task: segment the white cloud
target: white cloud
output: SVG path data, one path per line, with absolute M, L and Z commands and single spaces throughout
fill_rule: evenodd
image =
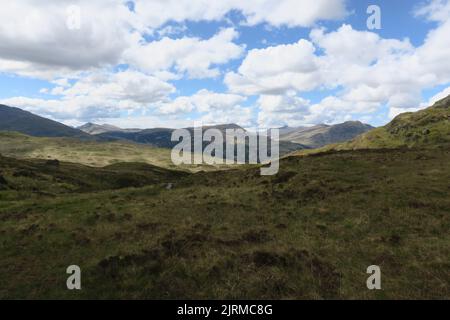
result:
M 57 1 L 39 0 L 17 0 L 3 4 L 0 13 L 0 72 L 4 72 L 49 80 L 55 87 L 43 88 L 39 93 L 54 96 L 51 100 L 20 97 L 3 100 L 10 104 L 21 106 L 41 114 L 61 119 L 115 118 L 126 112 L 146 112 L 150 110 L 161 113 L 172 121 L 179 121 L 179 116 L 196 110 L 204 120 L 223 122 L 236 119 L 250 123 L 253 115 L 250 109 L 241 106 L 245 96 L 258 95 L 259 123 L 265 125 L 272 123 L 297 125 L 305 123 L 330 122 L 350 118 L 355 115 L 367 116 L 387 104 L 390 116 L 405 110 L 416 110 L 420 104 L 422 90 L 450 83 L 450 1 L 430 0 L 415 10 L 416 16 L 432 21 L 434 27 L 420 46 L 414 47 L 409 40 L 384 39 L 374 32 L 354 30 L 349 24 L 330 32 L 317 27 L 316 23 L 321 20 L 340 19 L 346 16 L 345 0 L 240 0 L 220 1 L 198 0 L 135 0 L 134 11 L 128 9 L 123 0 L 63 0 Z M 309 37 L 290 44 L 276 45 L 261 49 L 250 50 L 237 70 L 227 71 L 224 82 L 229 87 L 230 93 L 218 93 L 202 90 L 191 96 L 181 96 L 172 100 L 169 96 L 177 90 L 169 81 L 185 78 L 207 78 L 220 76 L 225 65 L 244 54 L 246 46 L 236 43 L 239 35 L 235 28 L 222 29 L 208 39 L 184 35 L 187 21 L 225 21 L 231 11 L 241 12 L 243 19 L 240 24 L 251 26 L 265 22 L 267 29 L 282 26 L 313 27 Z M 81 30 L 67 29 L 67 7 L 74 4 L 81 8 Z M 336 93 L 313 105 L 300 95 L 314 90 L 332 90 Z M 115 71 L 119 65 L 129 65 L 129 71 Z M 158 35 L 164 38 L 148 42 L 148 35 Z
M 193 111 L 204 113 L 215 111 L 227 112 L 234 107 L 238 106 L 247 99 L 245 97 L 233 94 L 219 93 L 212 92 L 208 90 L 203 89 L 191 96 L 180 96 L 171 101 L 166 102 L 159 104 L 159 111 L 163 114 L 174 114 L 185 113 Z
M 175 92 L 175 87 L 167 82 L 162 81 L 155 77 L 146 75 L 140 72 L 134 71 L 124 71 L 116 73 L 94 73 L 81 79 L 69 88 L 65 89 L 57 94 L 62 94 L 65 98 L 69 99 L 81 96 L 93 97 L 123 101 L 144 105 L 160 101 L 170 94 Z
M 284 125 L 295 126 L 305 123 L 307 115 L 311 112 L 309 111 L 310 101 L 301 98 L 292 93 L 289 93 L 285 95 L 261 95 L 258 100 L 260 111 L 258 114 L 258 125 L 263 128 L 280 127 Z
M 162 71 L 174 65 L 182 72 L 188 72 L 191 77 L 208 77 L 218 75 L 218 70 L 209 67 L 214 64 L 221 64 L 240 55 L 242 48 L 232 43 L 236 36 L 234 30 L 225 30 L 209 40 L 203 41 L 195 38 L 173 39 L 165 38 L 158 42 L 146 44 L 143 35 L 156 33 L 167 34 L 182 32 L 184 27 L 163 26 L 172 21 L 183 23 L 187 21 L 224 20 L 229 12 L 233 10 L 240 11 L 251 25 L 264 22 L 277 26 L 285 25 L 294 26 L 309 26 L 320 20 L 343 18 L 346 13 L 344 0 L 317 0 L 313 2 L 305 0 L 262 0 L 240 1 L 172 0 L 168 1 L 152 0 L 135 0 L 134 11 L 130 10 L 124 0 L 62 0 L 58 1 L 40 0 L 17 0 L 2 4 L 0 17 L 0 71 L 34 77 L 49 79 L 57 77 L 76 77 L 80 71 L 86 71 L 115 65 L 124 61 L 123 54 L 125 50 L 132 61 L 146 70 Z M 75 4 L 80 10 L 80 29 L 69 28 L 68 23 L 73 15 L 68 9 Z M 163 50 L 163 54 L 159 54 L 159 50 Z
M 0 13 L 0 70 L 13 73 L 50 79 L 55 76 L 73 73 L 77 71 L 117 64 L 120 60 L 123 50 L 131 44 L 132 34 L 130 30 L 132 21 L 131 13 L 120 0 L 111 0 L 91 1 L 87 0 L 67 1 L 52 1 L 20 0 L 3 3 Z M 81 9 L 81 25 L 79 30 L 68 28 L 67 23 L 70 17 L 69 6 L 75 4 Z
M 158 41 L 146 43 L 139 42 L 125 52 L 124 59 L 135 67 L 152 73 L 160 71 L 169 70 L 173 67 L 175 71 L 182 74 L 187 73 L 190 78 L 197 78 L 214 77 L 220 75 L 220 71 L 212 66 L 226 63 L 241 56 L 244 51 L 244 47 L 234 44 L 233 40 L 237 38 L 238 34 L 233 28 L 227 28 L 222 30 L 214 36 L 206 40 L 186 37 L 178 39 L 164 38 Z
M 372 32 L 354 30 L 350 25 L 344 25 L 335 31 L 327 32 L 322 29 L 314 29 L 310 34 L 311 41 L 302 39 L 296 43 L 249 51 L 237 72 L 231 72 L 226 75 L 225 82 L 231 91 L 247 95 L 278 95 L 284 98 L 287 93 L 293 90 L 298 93 L 327 89 L 338 90 L 337 96 L 330 96 L 315 105 L 309 106 L 309 114 L 291 114 L 280 104 L 269 111 L 263 107 L 258 121 L 266 122 L 269 118 L 283 119 L 288 123 L 298 122 L 313 123 L 320 121 L 333 122 L 337 119 L 348 119 L 355 115 L 362 116 L 373 113 L 386 104 L 391 108 L 390 115 L 394 115 L 400 110 L 416 110 L 420 104 L 422 90 L 450 82 L 450 36 L 450 20 L 440 22 L 438 26 L 430 32 L 421 46 L 415 48 L 408 40 L 384 39 Z M 260 99 L 261 106 L 265 100 Z
M 250 108 L 237 105 L 238 106 L 232 106 L 225 110 L 214 109 L 200 117 L 199 119 L 204 125 L 225 124 L 232 123 L 237 124 L 245 128 L 253 127 L 255 124 L 254 119 L 254 115 Z
M 261 95 L 258 100 L 258 103 L 261 109 L 271 112 L 276 111 L 296 113 L 299 112 L 307 106 L 308 106 L 310 102 L 300 97 L 295 96 L 291 94 L 281 96 L 279 95 Z
M 201 124 L 205 126 L 209 125 L 231 123 L 235 123 L 250 129 L 254 124 L 254 115 L 251 114 L 251 109 L 237 106 L 224 112 L 218 111 L 214 111 L 203 116 L 195 119 L 184 116 L 176 115 L 145 115 L 122 117 L 106 117 L 97 119 L 97 123 L 106 123 L 125 128 L 139 128 L 143 129 L 150 128 L 159 128 L 163 127 L 176 128 L 184 128 L 197 126 Z
M 201 90 L 191 96 L 181 96 L 171 100 L 169 95 L 175 92 L 175 88 L 171 85 L 156 78 L 136 71 L 125 71 L 117 73 L 93 73 L 79 80 L 69 87 L 56 87 L 49 93 L 63 96 L 59 99 L 43 99 L 23 97 L 16 97 L 0 100 L 0 103 L 21 108 L 49 118 L 61 120 L 69 124 L 77 124 L 88 121 L 108 122 L 126 127 L 150 128 L 154 124 L 176 127 L 192 124 L 195 119 L 189 119 L 188 112 L 195 111 L 200 115 L 196 121 L 200 121 L 206 124 L 212 124 L 233 122 L 248 126 L 253 125 L 254 116 L 250 108 L 241 106 L 247 97 L 234 94 L 218 93 L 206 90 Z M 124 114 L 128 114 L 126 118 L 121 118 Z
M 450 87 L 448 87 L 431 97 L 428 101 L 421 104 L 421 109 L 429 107 L 433 105 L 440 100 L 441 100 L 449 96 L 450 94 Z
M 428 104 L 428 106 L 431 106 L 440 100 L 441 100 L 449 96 L 450 94 L 450 87 L 448 87 L 446 88 L 437 94 L 433 96 L 430 100 Z
M 169 95 L 175 92 L 175 87 L 168 83 L 136 71 L 122 71 L 124 72 L 113 73 L 103 72 L 93 73 L 80 79 L 70 87 L 55 87 L 50 93 L 54 95 L 61 95 L 61 99 L 41 99 L 22 97 L 15 97 L 2 100 L 2 103 L 13 106 L 20 107 L 44 116 L 48 116 L 57 119 L 86 119 L 103 117 L 107 117 L 137 110 L 144 110 L 150 108 L 152 104 L 167 100 Z
M 189 31 L 188 30 L 187 26 L 183 24 L 184 25 L 168 25 L 164 27 L 157 30 L 156 33 L 161 37 L 162 37 L 181 34 L 187 31 Z
M 235 10 L 241 12 L 246 20 L 245 23 L 249 25 L 255 25 L 261 23 L 267 23 L 274 26 L 298 26 L 305 27 L 310 26 L 321 20 L 335 20 L 344 18 L 347 14 L 345 4 L 345 0 L 317 0 L 313 1 L 307 0 L 248 0 L 244 1 L 240 0 L 216 1 L 204 0 L 171 0 L 159 1 L 137 0 L 135 3 L 135 9 L 137 14 L 152 27 L 157 27 L 162 25 L 169 21 L 182 22 L 187 20 L 196 21 L 205 20 L 210 21 L 223 19 L 230 11 Z
M 315 55 L 315 48 L 311 42 L 303 39 L 294 44 L 274 46 L 263 49 L 256 49 L 250 50 L 238 70 L 238 73 L 231 72 L 226 75 L 225 82 L 229 87 L 231 91 L 249 95 L 260 94 L 281 94 L 289 90 L 307 91 L 312 90 L 320 85 L 320 76 L 317 72 L 319 68 L 318 65 L 318 59 Z
M 422 16 L 426 17 L 428 20 L 433 21 L 444 22 L 448 20 L 450 16 L 450 1 L 446 0 L 429 0 L 426 4 L 421 6 L 417 7 L 415 11 L 415 15 L 419 17 Z
M 193 122 L 192 120 L 186 118 L 166 117 L 148 115 L 146 116 L 138 115 L 140 116 L 116 117 L 112 116 L 108 117 L 99 118 L 97 122 L 100 123 L 106 123 L 123 128 L 137 128 L 141 129 L 156 128 L 182 128 L 191 127 Z

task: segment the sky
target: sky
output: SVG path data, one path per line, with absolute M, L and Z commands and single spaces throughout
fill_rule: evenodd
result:
M 187 127 L 197 124 L 235 123 L 251 129 L 287 126 L 307 126 L 322 123 L 332 124 L 356 119 L 377 126 L 384 125 L 400 113 L 419 110 L 450 94 L 450 0 L 245 0 L 136 0 L 132 1 L 112 0 L 16 0 L 2 3 L 0 17 L 0 103 L 16 107 L 74 126 L 88 122 L 112 124 L 126 128 Z M 375 11 L 368 12 L 369 6 L 378 6 L 380 15 Z M 373 23 L 379 17 L 379 26 Z

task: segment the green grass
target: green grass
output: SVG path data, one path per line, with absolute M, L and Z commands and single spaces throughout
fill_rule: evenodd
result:
M 63 163 L 58 167 L 49 169 L 45 161 L 15 161 L 0 157 L 0 189 L 0 298 L 119 298 L 139 299 L 143 298 L 288 299 L 435 299 L 450 298 L 450 166 L 450 148 L 348 151 L 289 158 L 281 160 L 279 175 L 271 177 L 261 177 L 258 169 L 234 170 L 185 174 L 134 164 L 120 164 L 98 169 Z M 78 264 L 82 270 L 82 291 L 68 291 L 65 287 L 67 265 Z M 366 287 L 366 268 L 371 264 L 380 265 L 382 273 L 382 291 L 369 291 Z M 124 174 L 148 176 L 146 186 L 116 186 L 116 177 Z M 40 177 L 14 175 L 25 167 Z M 66 189 L 57 187 L 51 182 L 56 178 Z M 173 188 L 167 190 L 167 183 L 173 183 Z
M 318 149 L 310 150 L 302 150 L 295 153 L 299 155 L 313 154 L 328 151 L 374 149 L 412 148 L 431 147 L 435 146 L 450 145 L 450 96 L 439 101 L 433 106 L 417 112 L 412 112 L 400 114 L 388 124 L 386 126 L 377 128 L 358 136 L 350 141 L 341 143 L 333 144 Z
M 0 155 L 24 159 L 56 159 L 63 161 L 82 164 L 87 166 L 100 167 L 122 162 L 136 162 L 145 163 L 165 168 L 179 170 L 180 167 L 174 165 L 171 160 L 171 150 L 169 149 L 151 147 L 147 145 L 123 142 L 110 142 L 82 141 L 74 138 L 34 137 L 14 132 L 0 132 Z M 207 171 L 230 168 L 225 165 L 183 165 L 180 169 L 194 172 L 203 170 Z

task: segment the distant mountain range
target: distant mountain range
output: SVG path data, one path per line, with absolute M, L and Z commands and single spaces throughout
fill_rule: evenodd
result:
M 89 142 L 64 138 L 37 138 L 9 132 L 0 133 L 0 154 L 6 149 L 8 157 L 0 156 L 0 234 L 2 246 L 0 268 L 14 271 L 0 274 L 0 298 L 21 299 L 75 297 L 63 286 L 47 280 L 64 277 L 62 268 L 87 255 L 90 261 L 83 264 L 83 272 L 92 276 L 80 297 L 94 297 L 100 299 L 162 299 L 182 297 L 223 299 L 229 297 L 243 297 L 257 299 L 314 298 L 323 299 L 387 298 L 398 299 L 448 299 L 449 192 L 450 166 L 450 97 L 421 112 L 401 114 L 385 127 L 374 129 L 348 142 L 302 152 L 321 152 L 316 155 L 293 155 L 280 159 L 280 172 L 273 177 L 261 176 L 259 167 L 241 167 L 236 170 L 203 171 L 205 166 L 194 167 L 197 173 L 191 174 L 158 168 L 153 165 L 179 170 L 184 169 L 171 163 L 169 149 L 158 149 L 139 144 L 116 142 Z M 364 272 L 367 264 L 381 264 L 389 276 L 389 288 L 380 295 L 362 290 L 364 278 L 352 275 Z M 127 285 L 119 285 L 110 279 L 118 279 Z M 92 168 L 95 162 L 103 168 Z M 85 163 L 87 167 L 72 162 Z M 148 284 L 143 291 L 142 283 Z
M 106 124 L 100 125 L 92 123 L 88 123 L 78 128 L 73 128 L 52 120 L 47 119 L 20 109 L 1 105 L 0 108 L 0 131 L 16 132 L 36 137 L 65 138 L 72 138 L 89 141 L 108 142 L 113 142 L 118 141 L 148 145 L 153 147 L 171 149 L 180 142 L 171 140 L 172 133 L 174 129 L 170 128 L 136 129 L 124 129 Z M 280 141 L 280 154 L 284 155 L 307 147 L 303 145 L 287 141 Z M 235 124 L 223 124 L 203 128 L 204 130 L 209 129 L 217 129 L 223 133 L 228 129 L 245 129 Z M 191 132 L 191 136 L 193 137 L 194 128 L 185 128 Z M 249 146 L 246 144 L 246 154 L 249 150 Z M 210 143 L 204 142 L 203 148 Z
M 138 143 L 151 145 L 156 147 L 165 148 L 172 148 L 179 143 L 177 141 L 171 141 L 172 132 L 176 129 L 170 128 L 164 128 L 142 129 L 143 130 L 135 129 L 130 130 L 118 128 L 115 130 L 110 130 L 97 134 L 97 136 L 104 140 L 126 140 Z M 243 128 L 235 124 L 225 124 L 221 125 L 204 127 L 203 130 L 210 129 L 217 129 L 225 134 L 226 129 L 240 129 L 244 130 Z M 194 132 L 194 128 L 187 128 L 191 133 L 192 137 Z M 104 125 L 102 128 L 105 129 Z
M 55 121 L 45 118 L 36 115 L 18 108 L 10 107 L 4 105 L 0 105 L 0 131 L 14 131 L 38 137 L 72 137 L 87 140 L 95 139 L 94 137 L 78 129 L 70 127 Z
M 171 141 L 171 136 L 174 129 L 168 128 L 155 128 L 153 129 L 149 129 L 128 131 L 123 129 L 112 131 L 104 132 L 97 135 L 100 139 L 109 141 L 120 140 L 125 140 L 137 143 L 146 144 L 161 148 L 172 148 L 179 143 L 176 141 Z M 280 141 L 279 146 L 280 154 L 283 155 L 298 150 L 308 148 L 307 146 L 301 144 L 288 141 Z M 222 124 L 224 125 L 207 126 L 203 128 L 203 130 L 212 129 L 216 129 L 222 132 L 223 136 L 226 137 L 226 129 L 240 129 L 250 134 L 253 134 L 248 132 L 243 128 L 235 124 Z M 194 135 L 194 127 L 186 128 L 191 134 L 192 139 Z M 206 142 L 202 144 L 204 147 L 210 143 Z M 224 145 L 224 151 L 225 149 L 225 143 Z M 248 146 L 247 151 L 248 153 Z
M 105 124 L 100 125 L 92 123 L 91 124 L 90 122 L 76 128 L 82 131 L 91 135 L 95 135 L 104 133 L 109 132 L 118 131 L 122 132 L 126 132 L 141 131 L 138 129 L 122 129 L 113 125 Z
M 375 128 L 367 124 L 364 124 L 358 121 L 349 121 L 341 124 L 331 125 L 322 124 L 311 127 L 299 127 L 295 128 L 287 127 L 280 128 L 280 141 L 287 141 L 304 145 L 310 148 L 317 148 L 334 143 L 343 142 L 352 139 L 361 134 L 373 129 Z
M 350 121 L 341 124 L 333 125 L 322 124 L 311 127 L 286 127 L 280 128 L 280 142 L 282 151 L 289 150 L 294 151 L 299 149 L 312 148 L 318 148 L 332 143 L 343 142 L 375 128 L 367 124 L 364 124 L 358 121 Z M 170 141 L 171 134 L 174 129 L 166 128 L 142 129 L 144 130 L 134 129 L 124 129 L 105 124 L 100 125 L 88 123 L 77 128 L 87 133 L 92 134 L 107 140 L 113 140 L 118 139 L 153 145 L 157 147 L 170 148 L 177 143 Z M 241 129 L 246 130 L 235 124 L 226 124 L 222 125 L 204 127 L 205 130 L 211 128 L 217 129 L 224 133 L 226 129 Z M 193 128 L 186 128 L 189 130 L 193 133 Z
M 0 131 L 13 131 L 37 137 L 70 137 L 85 140 L 108 141 L 125 141 L 153 146 L 161 148 L 172 148 L 179 142 L 171 141 L 171 136 L 174 129 L 170 128 L 135 129 L 123 129 L 113 125 L 88 123 L 77 128 L 73 128 L 52 120 L 41 117 L 17 108 L 0 105 Z M 349 140 L 374 128 L 369 125 L 354 121 L 330 126 L 323 124 L 312 127 L 299 127 L 295 128 L 285 127 L 280 129 L 280 154 L 283 155 L 293 151 L 312 148 L 318 148 L 328 144 Z M 235 124 L 224 124 L 203 128 L 206 129 L 213 128 L 225 133 L 226 129 L 245 129 Z M 187 128 L 193 136 L 194 128 Z

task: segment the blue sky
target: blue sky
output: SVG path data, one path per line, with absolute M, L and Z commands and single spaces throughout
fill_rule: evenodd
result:
M 423 108 L 438 98 L 450 93 L 450 64 L 443 49 L 449 48 L 450 2 L 446 0 L 414 1 L 361 0 L 299 1 L 254 0 L 255 5 L 267 6 L 270 11 L 238 4 L 213 4 L 200 1 L 168 1 L 161 6 L 155 2 L 138 0 L 131 2 L 101 0 L 96 4 L 83 0 L 74 1 L 75 10 L 46 1 L 37 9 L 30 0 L 20 0 L 0 15 L 5 24 L 0 30 L 0 102 L 19 107 L 75 126 L 87 122 L 108 122 L 125 127 L 186 126 L 193 121 L 208 123 L 236 122 L 248 128 L 311 125 L 324 122 L 333 123 L 349 120 L 360 120 L 376 125 L 383 125 L 399 113 Z M 368 30 L 366 10 L 372 4 L 381 8 L 381 30 Z

